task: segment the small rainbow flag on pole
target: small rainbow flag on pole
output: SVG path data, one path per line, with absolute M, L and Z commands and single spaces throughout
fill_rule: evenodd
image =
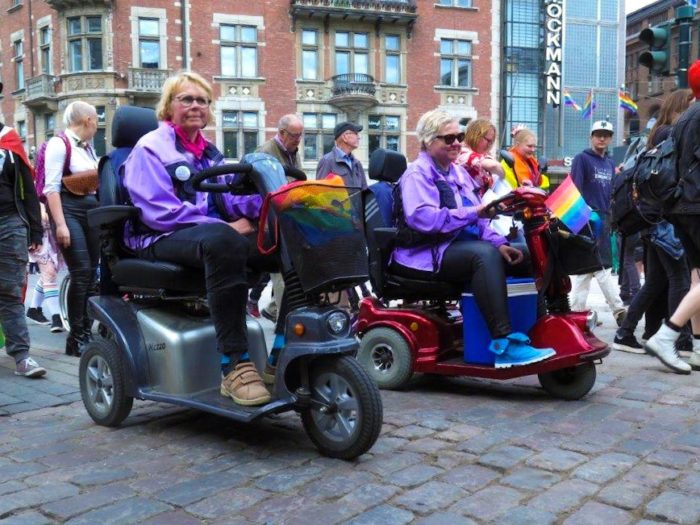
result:
M 584 119 L 592 118 L 593 111 L 596 109 L 597 105 L 593 98 L 593 90 L 590 90 L 584 102 L 582 116 L 583 120 Z
M 638 110 L 638 106 L 627 94 L 622 91 L 619 91 L 619 103 L 620 107 L 629 112 L 633 114 L 637 114 Z
M 566 88 L 563 92 L 564 104 L 567 106 L 571 107 L 575 110 L 577 111 L 581 111 L 581 108 L 575 101 L 571 96 Z
M 591 209 L 586 203 L 570 176 L 567 176 L 563 182 L 547 199 L 545 203 L 555 217 L 557 217 L 572 231 L 577 234 L 588 222 L 591 216 Z

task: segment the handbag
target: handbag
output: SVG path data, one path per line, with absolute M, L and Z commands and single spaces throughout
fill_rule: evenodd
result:
M 84 196 L 96 192 L 98 188 L 99 184 L 97 171 L 96 170 L 85 173 L 71 174 L 63 177 L 62 180 L 63 187 L 70 193 L 77 196 Z

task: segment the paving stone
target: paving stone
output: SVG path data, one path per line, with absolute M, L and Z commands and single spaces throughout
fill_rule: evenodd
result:
M 663 449 L 665 450 L 658 450 L 647 456 L 646 461 L 650 463 L 677 469 L 681 469 L 686 467 L 696 459 L 696 455 L 685 451 L 671 450 Z
M 159 514 L 144 521 L 141 521 L 139 525 L 201 525 L 202 521 L 182 511 L 173 511 Z
M 414 439 L 426 437 L 431 435 L 435 433 L 435 430 L 421 426 L 417 425 L 409 425 L 404 427 L 399 428 L 392 433 L 392 436 L 397 437 L 408 439 Z
M 339 503 L 336 502 L 332 503 L 324 503 L 306 507 L 288 515 L 284 521 L 285 525 L 304 525 L 315 524 L 334 525 L 347 522 L 349 518 L 357 514 L 357 510 Z
M 407 468 L 392 474 L 391 479 L 392 483 L 401 487 L 411 487 L 425 482 L 444 472 L 444 470 L 439 468 L 423 464 L 419 464 Z
M 66 498 L 43 505 L 42 510 L 51 515 L 63 520 L 65 520 L 72 517 L 117 501 L 131 497 L 135 495 L 134 491 L 129 487 L 122 485 L 111 485 L 106 487 L 99 487 L 93 490 L 70 498 Z
M 595 502 L 588 502 L 576 512 L 564 521 L 562 525 L 598 525 L 602 524 L 611 525 L 625 525 L 631 523 L 633 519 L 631 514 L 621 509 Z
M 402 449 L 418 453 L 431 454 L 436 454 L 441 450 L 451 445 L 450 443 L 441 440 L 428 437 L 408 442 Z
M 465 424 L 452 425 L 452 426 L 436 435 L 435 438 L 453 442 L 461 442 L 483 433 L 483 428 Z
M 245 477 L 226 473 L 216 473 L 180 483 L 175 485 L 160 492 L 157 496 L 160 500 L 179 506 L 185 506 L 216 493 L 242 485 L 248 481 Z
M 8 481 L 0 484 L 0 496 L 13 493 L 27 488 L 25 484 L 18 481 Z
M 457 450 L 478 454 L 484 453 L 488 450 L 495 446 L 503 443 L 504 439 L 504 435 L 488 431 L 480 434 L 461 443 L 457 446 Z
M 553 485 L 562 479 L 559 475 L 543 470 L 526 467 L 515 470 L 511 474 L 500 480 L 500 483 L 520 489 L 531 491 L 540 491 Z
M 362 514 L 350 521 L 348 525 L 401 525 L 409 523 L 413 520 L 414 515 L 409 511 L 388 505 L 382 505 Z
M 419 519 L 415 521 L 415 525 L 477 525 L 476 522 L 468 518 L 453 513 L 445 512 L 440 513 L 435 513 Z
M 659 466 L 646 464 L 639 464 L 634 467 L 625 474 L 622 479 L 625 481 L 652 487 L 660 486 L 667 481 L 675 478 L 679 475 L 678 471 Z
M 224 516 L 234 516 L 265 498 L 272 495 L 271 493 L 253 488 L 247 487 L 242 487 L 232 490 L 223 492 L 209 498 L 207 498 L 185 508 L 188 513 L 210 519 L 218 518 Z
M 695 524 L 700 523 L 700 498 L 694 495 L 689 495 L 672 491 L 666 491 L 647 504 L 645 514 L 651 518 L 658 518 L 665 521 L 670 521 L 681 524 Z
M 418 425 L 437 431 L 445 431 L 450 429 L 454 429 L 456 425 L 452 422 L 445 418 L 441 418 L 429 417 L 419 421 Z
M 533 454 L 531 450 L 524 448 L 510 445 L 496 449 L 489 453 L 482 456 L 478 461 L 483 465 L 503 469 L 507 469 L 511 468 Z
M 381 436 L 372 448 L 372 453 L 376 455 L 384 454 L 398 449 L 411 442 L 407 439 L 389 436 Z
M 619 452 L 639 456 L 644 456 L 653 451 L 658 446 L 657 442 L 653 442 L 639 439 L 628 439 L 630 440 L 625 440 L 619 443 L 616 448 Z
M 499 525 L 502 523 L 508 523 L 508 525 L 553 525 L 557 520 L 557 516 L 551 512 L 527 506 L 520 506 L 511 509 L 503 516 L 492 522 L 495 525 Z
M 390 453 L 375 457 L 361 464 L 361 468 L 365 469 L 380 475 L 385 476 L 391 473 L 404 468 L 408 466 L 420 463 L 423 459 L 421 455 L 411 452 L 400 452 L 398 453 Z
M 317 498 L 322 500 L 327 499 L 335 499 L 345 494 L 356 487 L 360 487 L 371 483 L 374 478 L 372 474 L 363 471 L 356 470 L 348 472 L 338 472 L 330 476 L 319 479 L 309 483 L 301 489 L 301 495 Z
M 167 511 L 172 510 L 172 507 L 161 502 L 139 497 L 134 497 L 129 499 L 123 500 L 102 508 L 88 512 L 66 522 L 69 525 L 91 525 L 98 524 L 103 525 L 136 523 Z
M 0 499 L 0 516 L 7 513 L 20 509 L 33 507 L 64 498 L 75 496 L 80 491 L 73 485 L 62 483 L 56 483 L 54 484 L 29 488 Z
M 463 490 L 456 486 L 436 481 L 430 481 L 414 489 L 405 492 L 401 495 L 394 499 L 394 503 L 400 505 L 420 514 L 425 514 L 444 509 L 457 499 L 467 495 Z
M 28 476 L 44 472 L 48 470 L 46 466 L 33 462 L 31 463 L 11 463 L 0 467 L 0 479 L 4 481 L 17 480 L 24 478 Z
M 339 504 L 353 508 L 360 512 L 374 506 L 385 502 L 394 496 L 399 491 L 396 487 L 387 484 L 383 485 L 371 483 L 357 487 L 337 501 Z M 346 490 L 352 489 L 349 486 Z
M 623 481 L 619 481 L 608 486 L 602 489 L 596 497 L 601 502 L 628 510 L 638 509 L 652 492 L 652 488 L 641 485 Z
M 257 524 L 268 523 L 273 524 L 282 523 L 286 516 L 311 505 L 312 499 L 295 494 L 287 496 L 286 495 L 278 496 L 261 501 L 257 504 L 242 512 L 241 515 L 251 522 Z
M 577 479 L 570 479 L 553 486 L 535 497 L 529 501 L 529 505 L 534 507 L 552 512 L 558 515 L 570 511 L 579 505 L 581 501 L 589 497 L 593 494 L 598 491 L 599 487 L 592 483 Z
M 551 449 L 547 449 L 526 461 L 527 466 L 528 465 L 546 470 L 561 472 L 562 471 L 567 471 L 581 464 L 588 460 L 587 456 L 575 452 L 556 448 Z
M 466 465 L 451 470 L 439 479 L 452 485 L 456 485 L 470 492 L 474 492 L 484 487 L 500 476 L 500 474 L 494 470 L 478 465 Z
M 636 457 L 625 454 L 617 453 L 608 453 L 597 457 L 573 471 L 573 476 L 589 481 L 597 483 L 604 483 L 618 476 L 632 467 L 638 460 Z
M 479 491 L 460 500 L 447 510 L 451 512 L 469 516 L 484 522 L 493 520 L 518 505 L 524 497 L 520 492 L 514 489 L 497 485 L 488 487 Z
M 274 492 L 285 492 L 305 484 L 318 476 L 322 473 L 323 469 L 319 467 L 305 466 L 301 467 L 289 468 L 282 471 L 271 473 L 256 481 L 255 484 L 258 488 Z
M 11 515 L 4 519 L 0 519 L 0 525 L 44 525 L 52 523 L 50 519 L 35 511 L 27 511 L 19 514 Z
M 105 484 L 134 477 L 136 477 L 136 473 L 128 469 L 113 469 L 105 470 L 97 469 L 72 477 L 70 481 L 81 486 L 89 486 Z
M 674 486 L 683 491 L 698 494 L 700 494 L 700 473 L 690 473 L 686 475 L 674 482 Z M 0 484 L 0 489 L 2 486 Z

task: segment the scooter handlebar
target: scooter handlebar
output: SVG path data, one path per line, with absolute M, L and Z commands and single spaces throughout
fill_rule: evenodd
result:
M 192 178 L 191 182 L 195 191 L 201 191 L 217 193 L 251 193 L 250 189 L 246 187 L 246 191 L 240 191 L 251 181 L 247 175 L 253 170 L 252 165 L 247 163 L 232 163 L 230 164 L 224 164 L 205 169 L 195 174 Z M 209 179 L 221 176 L 224 175 L 235 175 L 225 182 L 205 182 Z

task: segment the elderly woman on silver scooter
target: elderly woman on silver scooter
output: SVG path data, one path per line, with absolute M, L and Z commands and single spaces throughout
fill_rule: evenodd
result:
M 255 232 L 261 201 L 260 196 L 243 196 L 223 195 L 222 208 L 215 214 L 210 213 L 207 193 L 194 191 L 190 181 L 192 174 L 224 162 L 221 152 L 200 131 L 214 118 L 211 109 L 213 95 L 211 85 L 203 78 L 194 72 L 183 72 L 166 80 L 156 111 L 160 123 L 158 128 L 141 138 L 126 161 L 123 182 L 134 205 L 142 210 L 140 218 L 126 226 L 125 241 L 141 258 L 168 261 L 204 270 L 209 311 L 214 324 L 224 377 L 221 384 L 221 393 L 241 405 L 261 405 L 270 401 L 270 395 L 255 367 L 248 359 L 247 350 L 246 315 L 247 287 L 246 268 L 254 251 L 248 237 Z
M 524 259 L 522 251 L 509 245 L 506 239 L 489 228 L 488 207 L 480 201 L 477 183 L 459 166 L 454 163 L 459 154 L 464 135 L 455 119 L 444 111 L 432 109 L 419 119 L 416 132 L 422 147 L 418 157 L 408 168 L 399 181 L 404 219 L 399 218 L 399 245 L 392 254 L 392 272 L 409 278 L 449 282 L 461 285 L 471 283 L 476 300 L 492 337 L 489 350 L 496 354 L 495 366 L 501 368 L 530 364 L 544 360 L 556 354 L 552 348 L 538 349 L 531 346 L 525 334 L 513 332 L 508 314 L 505 264 L 512 268 L 522 264 Z

